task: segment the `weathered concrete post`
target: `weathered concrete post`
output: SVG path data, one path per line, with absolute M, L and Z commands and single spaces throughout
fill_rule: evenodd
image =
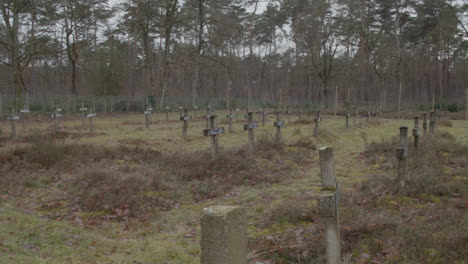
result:
M 436 115 L 436 114 L 433 110 L 430 114 L 429 127 L 429 134 L 430 138 L 434 133 L 435 129 Z
M 316 115 L 314 119 L 315 124 L 314 133 L 314 137 L 317 137 L 318 136 L 319 126 L 321 120 L 320 115 L 320 110 L 317 110 L 316 113 Z
M 284 126 L 284 122 L 280 120 L 280 112 L 277 108 L 275 113 L 276 115 L 276 121 L 274 123 L 274 127 L 276 127 L 276 133 L 275 140 L 277 144 L 280 144 L 282 140 L 281 133 L 281 127 Z
M 212 206 L 203 210 L 203 214 L 201 218 L 201 264 L 247 264 L 248 243 L 247 224 L 246 212 L 244 208 L 235 206 Z
M 188 121 L 193 119 L 192 118 L 191 116 L 188 116 L 188 110 L 186 109 L 184 109 L 184 113 L 182 117 L 180 117 L 180 120 L 183 121 L 183 137 L 186 137 L 187 136 L 188 122 Z
M 400 142 L 398 150 L 397 148 L 398 169 L 398 175 L 399 189 L 401 190 L 405 188 L 406 186 L 407 179 L 406 166 L 406 159 L 408 151 L 407 146 L 408 127 L 400 127 Z
M 340 240 L 339 217 L 338 209 L 339 205 L 339 189 L 336 180 L 335 167 L 334 160 L 333 149 L 328 147 L 323 147 L 319 149 L 322 190 L 319 196 L 319 213 L 321 218 L 323 218 L 326 223 L 326 252 L 327 264 L 341 264 L 341 249 Z
M 204 130 L 204 136 L 210 136 L 211 138 L 211 156 L 212 160 L 215 160 L 218 152 L 218 135 L 224 133 L 224 128 L 220 127 L 221 128 L 216 128 L 216 115 L 210 115 L 209 119 L 210 121 L 210 128 Z
M 418 152 L 419 144 L 419 137 L 420 133 L 419 126 L 419 117 L 415 117 L 414 120 L 414 128 L 412 132 L 413 132 L 414 142 L 414 147 L 416 152 Z
M 211 106 L 208 106 L 206 110 L 206 116 L 205 114 L 206 124 L 206 125 L 207 130 L 210 126 L 210 118 L 212 115 Z
M 248 152 L 251 156 L 255 152 L 254 137 L 254 129 L 258 127 L 258 124 L 254 122 L 253 117 L 253 112 L 249 112 L 247 116 L 248 118 L 248 124 L 244 125 L 244 130 L 247 130 L 248 132 Z
M 146 105 L 145 104 L 145 109 L 144 113 L 145 117 L 145 127 L 148 128 L 149 128 L 149 118 L 151 114 L 151 111 L 148 110 L 149 107 Z
M 58 112 L 61 112 L 61 108 L 60 110 L 56 104 L 53 109 L 52 114 L 50 116 L 54 121 L 54 133 L 57 134 L 58 130 L 58 119 L 63 116 Z
M 288 123 L 292 122 L 291 121 L 291 112 L 290 107 L 288 104 L 287 109 Z
M 195 118 L 198 118 L 198 111 L 199 107 L 198 106 L 194 106 L 193 108 L 195 113 Z
M 426 138 L 428 133 L 428 126 L 427 113 L 423 113 L 423 137 Z

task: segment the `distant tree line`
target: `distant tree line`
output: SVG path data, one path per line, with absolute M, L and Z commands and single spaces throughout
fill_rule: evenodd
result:
M 462 1 L 436 0 L 271 0 L 266 4 L 257 0 L 126 0 L 117 5 L 110 5 L 109 0 L 2 0 L 0 6 L 0 94 L 14 95 L 19 103 L 26 94 L 51 93 L 70 95 L 144 95 L 158 98 L 158 107 L 164 107 L 167 96 L 189 98 L 194 106 L 199 98 L 246 98 L 266 103 L 297 104 L 318 104 L 330 108 L 336 100 L 345 105 L 365 105 L 401 107 L 410 104 L 427 104 L 445 102 L 463 103 L 468 81 L 468 28 L 467 23 L 468 5 Z

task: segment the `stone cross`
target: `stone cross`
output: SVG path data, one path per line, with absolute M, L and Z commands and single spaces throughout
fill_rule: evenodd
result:
M 423 113 L 423 134 L 424 138 L 426 138 L 428 133 L 428 126 L 427 113 Z
M 408 153 L 407 137 L 408 135 L 408 127 L 400 127 L 400 133 L 399 148 L 397 149 L 398 169 L 398 176 L 397 174 L 399 185 L 399 189 L 401 190 L 405 188 L 406 186 L 407 179 L 406 166 L 406 160 Z
M 244 208 L 235 206 L 213 206 L 203 209 L 201 220 L 201 264 L 247 264 L 248 245 L 247 218 L 246 210 Z
M 419 137 L 420 133 L 419 126 L 419 117 L 416 116 L 414 119 L 414 130 L 413 128 L 412 132 L 414 139 L 414 147 L 416 152 L 418 151 Z
M 210 136 L 211 138 L 211 156 L 212 160 L 215 160 L 218 152 L 218 137 L 219 135 L 224 133 L 224 128 L 222 127 L 216 128 L 216 115 L 210 115 L 209 119 L 210 123 L 210 128 L 204 130 L 204 136 Z
M 16 111 L 12 106 L 10 109 L 10 114 L 7 118 L 7 120 L 10 120 L 11 130 L 11 137 L 12 139 L 16 137 L 16 126 L 15 121 L 21 120 L 19 115 L 16 115 Z
M 314 137 L 317 137 L 318 135 L 319 126 L 321 119 L 320 114 L 320 110 L 317 110 L 316 113 L 314 120 L 315 125 L 314 132 Z
M 94 122 L 93 118 L 97 116 L 95 112 L 91 111 L 94 109 L 90 109 L 90 113 L 86 114 L 86 118 L 90 119 L 89 120 L 89 125 L 90 123 L 89 129 L 90 127 L 90 133 L 94 133 Z
M 52 113 L 50 116 L 54 121 L 54 133 L 57 133 L 58 131 L 58 119 L 63 117 L 62 114 L 59 113 L 62 112 L 62 109 L 58 108 L 58 106 L 54 106 Z
M 347 111 L 345 116 L 346 118 L 346 128 L 349 128 L 349 119 L 350 115 L 349 111 Z
M 280 112 L 277 108 L 275 113 L 276 115 L 276 121 L 274 123 L 274 127 L 276 127 L 276 135 L 275 139 L 278 145 L 279 144 L 280 144 L 282 140 L 281 135 L 281 127 L 285 126 L 284 125 L 284 121 L 281 121 L 280 118 Z
M 188 111 L 187 109 L 184 109 L 183 113 L 184 112 L 183 116 L 180 117 L 180 121 L 183 121 L 183 134 L 182 132 L 183 137 L 185 137 L 187 136 L 188 122 L 188 121 L 192 120 L 192 117 L 190 116 L 188 116 Z
M 248 131 L 248 152 L 251 156 L 255 151 L 254 138 L 254 129 L 258 127 L 258 123 L 254 122 L 253 117 L 253 112 L 249 112 L 247 115 L 248 119 L 248 123 L 245 125 L 244 126 L 244 130 L 247 131 Z
M 230 108 L 229 113 L 226 117 L 228 118 L 228 132 L 231 133 L 232 133 L 232 122 L 233 118 L 237 117 L 236 116 L 236 114 L 233 114 L 233 110 L 231 109 Z
M 326 222 L 326 240 L 327 244 L 326 249 L 326 254 L 327 264 L 341 264 L 341 258 L 340 234 L 339 229 L 339 214 L 338 210 L 339 206 L 340 191 L 337 184 L 336 179 L 333 149 L 328 147 L 323 147 L 319 149 L 320 167 L 320 171 L 322 188 L 319 197 L 319 211 L 320 217 Z

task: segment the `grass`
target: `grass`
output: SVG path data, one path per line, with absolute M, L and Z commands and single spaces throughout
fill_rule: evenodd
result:
M 26 128 L 18 127 L 19 139 L 8 140 L 9 128 L 7 122 L 0 122 L 3 135 L 0 151 L 1 211 L 0 223 L 1 245 L 6 248 L 0 256 L 0 263 L 199 263 L 199 217 L 202 208 L 216 204 L 239 204 L 249 208 L 250 257 L 252 261 L 274 260 L 285 263 L 320 263 L 323 259 L 323 227 L 315 213 L 315 196 L 320 188 L 316 148 L 326 145 L 334 147 L 338 178 L 346 194 L 343 199 L 342 225 L 345 258 L 353 262 L 368 260 L 396 263 L 405 258 L 413 257 L 409 263 L 442 263 L 447 259 L 456 263 L 458 245 L 464 238 L 458 230 L 462 217 L 459 213 L 467 205 L 462 196 L 440 195 L 429 191 L 414 195 L 386 192 L 381 185 L 360 186 L 371 176 L 381 174 L 393 165 L 376 158 L 375 162 L 368 161 L 362 153 L 365 149 L 363 132 L 369 145 L 396 136 L 400 125 L 412 126 L 412 120 L 384 120 L 376 125 L 366 125 L 345 129 L 343 117 L 324 116 L 318 139 L 313 138 L 313 124 L 286 125 L 282 130 L 283 144 L 273 144 L 274 129 L 270 123 L 257 129 L 257 155 L 252 159 L 247 158 L 243 149 L 248 137 L 242 130 L 244 119 L 238 118 L 233 124 L 235 133 L 220 135 L 221 157 L 214 163 L 205 157 L 210 141 L 201 135 L 205 122 L 189 122 L 189 135 L 185 139 L 181 137 L 181 124 L 177 121 L 165 121 L 165 115 L 154 116 L 149 130 L 143 127 L 144 116 L 131 114 L 96 118 L 97 133 L 91 136 L 78 119 L 61 121 L 61 126 L 67 128 L 53 141 L 36 141 L 30 134 L 49 133 L 51 126 L 45 122 L 28 123 Z M 442 172 L 461 186 L 466 169 L 460 166 L 460 155 L 450 152 L 448 156 L 444 156 Z M 449 132 L 461 143 L 467 142 L 468 122 L 453 121 L 453 127 L 437 127 L 436 130 Z M 56 154 L 46 156 L 37 154 L 41 148 Z M 432 240 L 420 235 L 434 234 L 434 246 L 429 245 Z M 428 259 L 413 249 L 412 244 L 417 245 Z M 390 148 L 375 145 L 381 149 L 388 149 L 389 157 L 395 153 Z M 368 192 L 375 194 L 378 199 L 367 198 Z M 176 120 L 179 114 L 172 114 L 171 119 Z M 449 248 L 445 256 L 442 247 Z M 440 145 L 443 154 L 445 143 Z M 99 178 L 99 184 L 91 184 Z M 400 228 L 391 223 L 402 224 Z M 441 137 L 450 138 L 449 133 Z

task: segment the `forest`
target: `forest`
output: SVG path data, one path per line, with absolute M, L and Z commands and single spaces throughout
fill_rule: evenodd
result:
M 455 112 L 465 103 L 465 91 L 468 86 L 468 5 L 465 1 L 434 0 L 191 0 L 2 0 L 0 26 L 0 94 L 15 97 L 15 106 L 23 105 L 25 96 L 40 94 L 58 94 L 66 96 L 141 96 L 154 98 L 158 109 L 163 109 L 169 97 L 187 99 L 194 107 L 202 97 L 226 100 L 246 99 L 264 104 L 297 105 L 313 105 L 328 108 L 335 104 L 397 109 L 425 105 L 440 104 L 451 105 Z

